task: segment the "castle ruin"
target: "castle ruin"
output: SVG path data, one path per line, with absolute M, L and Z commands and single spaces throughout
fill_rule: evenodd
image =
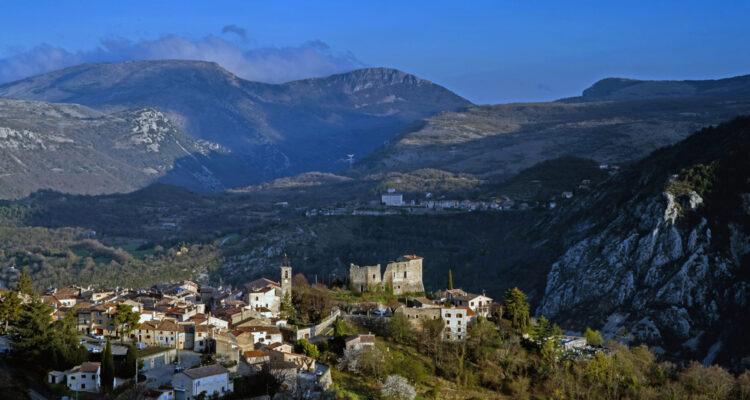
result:
M 381 268 L 380 264 L 372 266 L 359 266 L 354 264 L 350 264 L 350 270 L 349 279 L 352 290 L 359 292 L 383 290 L 386 288 L 392 288 L 394 294 L 398 295 L 408 293 L 417 293 L 424 292 L 424 288 L 422 280 L 422 264 L 423 258 L 415 255 L 404 255 L 396 260 L 387 264 L 384 274 L 381 277 Z

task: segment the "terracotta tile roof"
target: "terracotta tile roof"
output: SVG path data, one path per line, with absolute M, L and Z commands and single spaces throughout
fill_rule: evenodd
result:
M 269 355 L 267 354 L 261 350 L 251 350 L 253 351 L 248 351 L 244 353 L 245 357 L 248 358 L 266 357 Z
M 406 258 L 408 260 L 419 260 L 424 258 L 416 255 L 404 255 L 403 258 Z
M 94 373 L 98 370 L 99 370 L 101 364 L 98 362 L 85 362 L 80 365 L 75 367 L 69 371 L 67 372 L 70 373 L 76 373 L 80 372 L 85 373 Z
M 461 307 L 456 307 L 456 309 L 459 309 L 464 310 L 467 312 L 467 316 L 476 316 L 476 313 L 468 307 L 463 306 Z

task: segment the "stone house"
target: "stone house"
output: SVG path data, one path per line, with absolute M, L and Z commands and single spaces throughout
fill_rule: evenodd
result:
M 185 327 L 171 320 L 166 319 L 161 321 L 148 321 L 141 324 L 135 334 L 139 342 L 143 342 L 151 346 L 160 346 L 175 347 L 180 349 L 184 349 L 186 344 Z
M 114 304 L 110 303 L 106 303 L 85 308 L 81 307 L 76 312 L 77 331 L 89 335 L 93 334 L 106 335 L 114 335 L 114 328 L 112 324 L 115 308 Z
M 401 306 L 396 312 L 402 312 L 407 318 L 415 329 L 421 329 L 422 325 L 422 321 L 427 320 L 432 320 L 441 318 L 441 307 L 424 307 L 422 308 L 406 307 Z
M 362 349 L 366 347 L 371 347 L 375 346 L 375 335 L 371 334 L 359 334 L 348 337 L 345 341 L 345 349 L 349 350 L 353 349 L 358 350 Z
M 252 350 L 255 348 L 255 343 L 268 344 L 282 341 L 282 335 L 280 330 L 275 326 L 251 326 L 249 327 L 245 327 L 232 331 L 238 346 L 242 352 Z

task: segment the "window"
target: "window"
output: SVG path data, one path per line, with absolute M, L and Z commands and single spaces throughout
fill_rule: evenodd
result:
M 376 279 L 376 275 L 374 273 L 372 277 L 374 279 Z
M 407 271 L 404 271 L 404 278 L 407 278 Z
M 459 326 L 457 329 L 457 332 L 461 332 L 461 328 Z
M 446 316 L 446 318 L 451 318 L 451 314 L 449 313 L 447 313 Z
M 451 332 L 451 331 L 450 327 L 447 327 L 445 328 L 446 332 Z
M 85 389 L 86 385 L 85 387 L 85 384 L 81 384 L 81 389 Z
M 456 317 L 458 318 L 462 318 L 462 314 L 457 314 Z
M 85 373 L 84 375 L 83 373 L 81 376 L 81 379 L 85 379 L 86 377 Z

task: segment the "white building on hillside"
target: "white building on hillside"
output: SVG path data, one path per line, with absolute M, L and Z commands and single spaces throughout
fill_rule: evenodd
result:
M 219 397 L 224 396 L 229 392 L 233 391 L 233 384 L 229 379 L 227 369 L 219 364 L 215 364 L 197 368 L 191 369 L 175 374 L 172 378 L 172 383 L 178 399 L 192 400 L 197 396 L 205 392 L 206 397 L 210 397 L 216 393 Z
M 443 332 L 443 339 L 451 341 L 462 341 L 466 339 L 468 328 L 476 319 L 476 313 L 467 307 L 445 307 L 441 309 L 441 317 L 445 322 L 445 326 Z
M 403 195 L 396 192 L 392 189 L 388 189 L 388 192 L 381 195 L 381 202 L 387 206 L 404 206 Z
M 73 368 L 65 373 L 66 375 L 67 387 L 71 390 L 76 391 L 99 392 L 100 388 L 100 362 L 85 362 L 80 365 Z

